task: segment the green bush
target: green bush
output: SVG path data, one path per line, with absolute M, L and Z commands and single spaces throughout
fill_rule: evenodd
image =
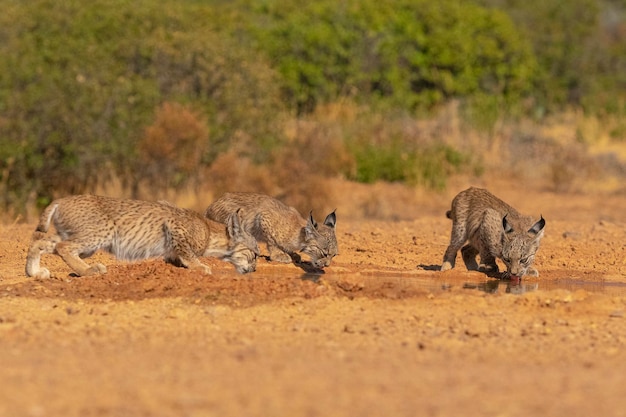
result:
M 626 22 L 626 4 L 621 0 L 570 0 L 566 2 L 538 0 L 519 1 L 515 0 L 478 0 L 481 4 L 501 10 L 511 16 L 522 34 L 531 43 L 538 65 L 538 69 L 533 96 L 537 108 L 554 112 L 569 106 L 582 106 L 588 111 L 594 113 L 613 112 L 617 109 L 617 116 L 626 115 L 623 109 L 613 107 L 614 102 L 623 102 L 626 98 L 626 33 L 623 29 Z
M 359 0 L 302 2 L 295 0 L 176 1 L 122 0 L 67 1 L 35 0 L 30 1 L 0 0 L 0 186 L 0 207 L 22 208 L 27 200 L 44 204 L 57 195 L 84 192 L 117 176 L 131 189 L 146 181 L 176 187 L 192 179 L 224 151 L 234 152 L 259 164 L 275 163 L 286 143 L 284 117 L 307 117 L 324 103 L 354 102 L 384 117 L 397 111 L 414 118 L 453 99 L 460 99 L 464 118 L 475 128 L 488 132 L 508 115 L 522 111 L 538 116 L 574 105 L 604 118 L 614 140 L 624 140 L 626 107 L 626 36 L 624 31 L 626 4 L 616 0 L 527 1 L 509 0 Z M 327 166 L 340 166 L 338 161 L 351 160 L 342 174 L 361 181 L 404 181 L 439 188 L 448 174 L 473 162 L 447 145 L 415 144 L 391 125 L 378 126 L 359 120 L 364 126 L 349 131 L 331 148 L 349 152 Z M 167 127 L 147 141 L 165 146 L 163 153 L 146 159 L 146 131 L 167 119 Z M 157 113 L 166 104 L 183 109 L 164 119 Z M 196 151 L 191 159 L 179 158 L 177 148 Z M 165 156 L 171 165 L 160 170 L 158 159 Z M 191 138 L 185 126 L 199 129 Z
M 407 151 L 405 146 L 399 140 L 386 145 L 378 146 L 370 144 L 364 144 L 354 149 L 357 168 L 354 180 L 366 183 L 372 183 L 379 180 L 391 182 L 404 182 L 410 184 L 423 186 L 434 189 L 444 189 L 450 175 L 461 171 L 469 163 L 469 158 L 459 151 L 449 145 L 443 144 L 434 144 L 424 145 L 418 149 Z
M 366 183 L 372 183 L 379 180 L 397 182 L 403 182 L 408 180 L 413 169 L 415 158 L 415 154 L 404 152 L 400 143 L 397 141 L 387 145 L 362 144 L 352 147 L 356 162 L 356 167 L 355 180 Z
M 351 96 L 365 100 L 377 100 L 406 108 L 428 108 L 452 97 L 465 97 L 479 92 L 517 98 L 529 92 L 534 79 L 536 64 L 528 42 L 518 31 L 505 13 L 457 0 L 430 1 L 426 0 L 351 0 L 340 2 L 326 0 L 304 3 L 294 0 L 270 0 L 255 8 L 257 26 L 255 35 L 262 50 L 266 51 L 282 75 L 284 91 L 289 102 L 301 112 L 311 111 L 317 103 L 331 101 L 343 96 Z M 246 2 L 253 6 L 257 2 Z
M 450 175 L 463 172 L 474 173 L 479 169 L 479 161 L 473 160 L 471 156 L 443 139 L 436 129 L 430 128 L 403 113 L 375 112 L 364 108 L 353 116 L 351 120 L 343 122 L 341 128 L 335 128 L 337 136 L 343 141 L 348 152 L 353 156 L 354 168 L 347 175 L 350 179 L 366 183 L 372 183 L 377 181 L 400 182 L 435 189 L 444 189 Z
M 137 143 L 146 127 L 152 122 L 156 109 L 164 102 L 192 103 L 208 122 L 210 142 L 201 158 L 206 165 L 235 140 L 246 143 L 245 150 L 259 160 L 268 159 L 272 147 L 280 144 L 282 132 L 276 120 L 283 110 L 276 75 L 262 56 L 211 29 L 211 24 L 220 24 L 212 8 L 194 2 L 97 0 L 86 3 L 78 0 L 58 2 L 47 0 L 20 2 L 3 0 L 0 22 L 0 166 L 3 206 L 22 206 L 30 194 L 39 195 L 38 201 L 45 202 L 56 195 L 81 192 L 105 181 L 112 175 L 117 175 L 132 187 L 145 174 L 137 167 Z

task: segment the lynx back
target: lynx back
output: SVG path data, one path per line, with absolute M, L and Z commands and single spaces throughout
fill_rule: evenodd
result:
M 267 195 L 256 193 L 239 193 L 225 194 L 209 206 L 205 212 L 205 216 L 215 221 L 224 222 L 228 215 L 239 208 L 243 208 L 242 224 L 244 229 L 255 237 L 259 242 L 266 242 L 270 260 L 285 263 L 293 262 L 300 263 L 301 259 L 298 252 L 306 253 L 310 258 L 312 265 L 317 268 L 322 268 L 330 265 L 333 257 L 337 255 L 338 249 L 335 231 L 336 216 L 334 211 L 327 216 L 322 224 L 318 224 L 310 213 L 306 221 L 295 208 L 286 205 L 280 201 Z
M 162 257 L 169 263 L 179 266 L 197 269 L 204 273 L 211 274 L 210 268 L 199 261 L 198 256 L 214 256 L 229 262 L 241 273 L 254 271 L 258 249 L 255 239 L 240 227 L 240 213 L 234 213 L 227 221 L 227 225 L 213 224 L 197 213 L 168 204 L 136 200 L 119 199 L 92 195 L 78 195 L 55 200 L 44 210 L 32 238 L 27 257 L 26 275 L 42 278 L 50 277 L 49 269 L 40 267 L 41 254 L 52 253 L 59 255 L 77 275 L 84 276 L 106 272 L 106 267 L 101 264 L 88 265 L 83 259 L 89 257 L 100 249 L 110 252 L 117 258 L 123 260 L 139 260 L 154 257 Z M 47 236 L 50 223 L 54 224 L 55 233 Z
M 495 258 L 502 259 L 507 269 L 503 277 L 520 278 L 525 275 L 538 276 L 538 272 L 532 265 L 543 235 L 545 224 L 543 217 L 536 221 L 530 217 L 522 215 L 515 209 L 484 189 L 471 187 L 457 195 L 452 202 L 452 209 L 445 214 L 453 221 L 450 243 L 444 255 L 441 271 L 445 271 L 454 267 L 458 250 L 461 249 L 463 260 L 469 270 L 477 270 L 489 273 L 497 273 L 499 269 Z M 480 266 L 476 261 L 476 255 L 480 255 Z

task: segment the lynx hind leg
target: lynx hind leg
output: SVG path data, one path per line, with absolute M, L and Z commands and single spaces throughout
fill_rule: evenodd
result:
M 104 273 L 108 272 L 107 271 L 106 267 L 99 263 L 92 265 L 90 265 L 81 259 L 80 254 L 93 254 L 96 249 L 91 248 L 87 245 L 74 241 L 63 241 L 56 244 L 56 252 L 78 276 L 86 276 Z
M 58 236 L 53 236 L 49 238 L 45 238 L 42 233 L 36 232 L 33 236 L 33 240 L 30 245 L 27 256 L 25 271 L 27 276 L 42 279 L 48 279 L 51 275 L 47 268 L 41 268 L 40 263 L 42 254 L 50 254 L 55 252 L 55 247 L 62 239 Z
M 452 227 L 450 243 L 444 255 L 443 262 L 441 267 L 441 271 L 445 271 L 454 268 L 457 255 L 458 251 L 462 248 L 467 239 L 466 234 L 466 229 L 464 224 L 455 220 L 453 223 Z

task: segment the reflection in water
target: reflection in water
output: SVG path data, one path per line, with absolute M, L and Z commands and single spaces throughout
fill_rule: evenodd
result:
M 449 290 L 454 286 L 466 289 L 483 291 L 492 294 L 504 292 L 514 294 L 522 294 L 533 291 L 542 290 L 553 290 L 562 289 L 570 291 L 584 290 L 591 292 L 599 292 L 612 295 L 626 295 L 626 283 L 620 282 L 587 281 L 574 279 L 564 279 L 545 281 L 506 280 L 494 279 L 489 279 L 483 282 L 468 282 L 452 284 L 448 283 L 441 286 L 442 289 Z
M 506 280 L 490 278 L 477 282 L 470 282 L 459 279 L 452 279 L 440 277 L 426 277 L 382 275 L 374 275 L 370 276 L 346 274 L 334 275 L 324 275 L 323 280 L 337 283 L 342 289 L 353 288 L 380 289 L 393 292 L 409 293 L 413 290 L 424 290 L 436 293 L 456 289 L 476 290 L 491 294 L 503 293 L 520 294 L 541 290 L 553 290 L 562 289 L 570 291 L 584 290 L 591 292 L 599 292 L 612 295 L 626 295 L 626 282 L 587 281 L 575 279 L 564 279 L 544 281 L 540 280 Z M 300 278 L 317 282 L 322 276 L 313 274 L 304 274 Z
M 494 294 L 502 291 L 513 294 L 523 294 L 527 292 L 534 291 L 539 288 L 539 284 L 535 282 L 531 283 L 526 283 L 521 280 L 516 281 L 492 279 L 482 283 L 464 283 L 462 288 L 467 289 L 475 289 Z

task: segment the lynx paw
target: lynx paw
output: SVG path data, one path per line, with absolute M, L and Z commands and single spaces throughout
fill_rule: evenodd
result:
M 290 263 L 292 262 L 292 258 L 287 254 L 283 252 L 275 252 L 270 255 L 270 260 L 274 262 L 285 263 Z
M 107 272 L 107 268 L 102 264 L 98 263 L 96 263 L 85 271 L 85 276 L 100 274 L 103 274 Z
M 210 267 L 206 265 L 202 264 L 199 265 L 193 268 L 194 269 L 204 274 L 208 275 L 212 275 L 212 271 Z
M 499 272 L 499 268 L 497 264 L 480 264 L 477 271 L 485 273 L 495 272 Z
M 42 268 L 31 276 L 34 278 L 39 279 L 48 279 L 52 276 L 47 268 Z
M 530 276 L 537 277 L 539 276 L 539 272 L 534 268 L 533 267 L 529 267 L 526 272 L 526 275 Z

